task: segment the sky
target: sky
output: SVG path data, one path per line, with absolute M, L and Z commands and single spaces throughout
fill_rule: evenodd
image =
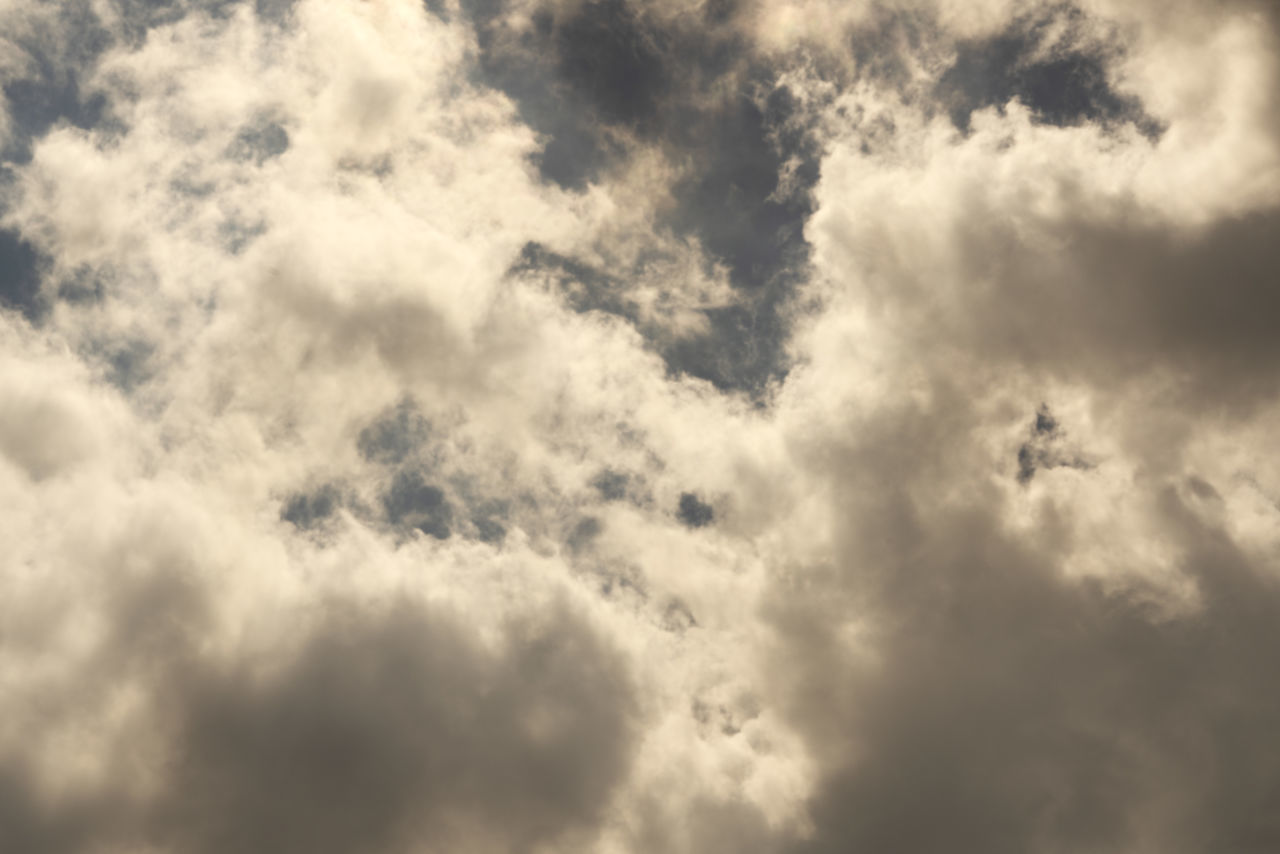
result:
M 1250 0 L 0 0 L 0 850 L 20 854 L 1265 854 L 1280 850 L 1280 239 L 1280 4 Z

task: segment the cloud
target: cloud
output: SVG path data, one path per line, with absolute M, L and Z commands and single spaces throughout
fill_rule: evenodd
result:
M 801 851 L 1174 852 L 1274 850 L 1279 769 L 1268 750 L 1280 711 L 1264 653 L 1276 645 L 1280 463 L 1275 462 L 1274 229 L 1279 193 L 1275 11 L 1267 4 L 897 0 L 878 4 L 595 0 L 325 0 L 152 3 L 97 1 L 4 6 L 0 293 L 0 849 L 55 854 L 127 851 L 797 852 Z

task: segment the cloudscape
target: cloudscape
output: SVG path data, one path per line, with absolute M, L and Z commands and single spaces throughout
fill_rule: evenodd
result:
M 16 854 L 1275 854 L 1280 836 L 1280 4 L 1253 0 L 0 0 L 0 852 Z

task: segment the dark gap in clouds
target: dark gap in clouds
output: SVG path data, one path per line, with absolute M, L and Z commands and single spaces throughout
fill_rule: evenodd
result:
M 56 298 L 75 305 L 83 305 L 103 301 L 110 285 L 114 282 L 116 274 L 110 270 L 99 270 L 86 265 L 81 265 L 57 281 Z
M 557 75 L 606 123 L 623 125 L 645 133 L 657 119 L 661 103 L 668 96 L 673 83 L 662 33 L 644 25 L 626 0 L 587 0 L 561 22 L 546 13 L 536 20 L 538 29 L 553 39 Z
M 603 531 L 603 526 L 599 519 L 593 516 L 585 516 L 576 523 L 566 539 L 566 543 L 571 551 L 578 552 L 590 547 Z
M 1221 501 L 1221 495 L 1211 484 L 1197 476 L 1192 475 L 1188 477 L 1186 482 L 1188 487 L 1197 498 L 1207 501 Z
M 69 2 L 58 6 L 58 31 L 65 45 L 49 44 L 39 36 L 25 38 L 9 36 L 5 40 L 22 53 L 32 67 L 22 76 L 4 80 L 2 88 L 7 101 L 13 136 L 0 155 L 0 159 L 21 163 L 30 162 L 33 143 L 61 121 L 82 129 L 90 129 L 101 123 L 106 115 L 106 102 L 101 93 L 82 93 L 82 84 L 96 61 L 111 46 L 111 38 L 87 3 Z
M 689 606 L 679 598 L 672 598 L 663 610 L 662 625 L 665 630 L 681 634 L 698 627 L 698 622 Z
M 267 232 L 267 225 L 263 222 L 245 222 L 231 216 L 218 225 L 218 235 L 229 253 L 239 255 L 258 238 Z
M 43 34 L 27 37 L 8 36 L 4 39 L 28 59 L 31 69 L 0 83 L 7 101 L 14 132 L 0 159 L 24 164 L 31 160 L 33 143 L 61 122 L 80 129 L 115 133 L 123 130 L 109 109 L 108 101 L 101 92 L 85 92 L 85 85 L 102 55 L 119 44 L 140 47 L 151 29 L 178 22 L 196 10 L 224 18 L 247 0 L 115 0 L 112 5 L 119 18 L 112 24 L 120 29 L 112 33 L 86 0 L 69 0 L 57 4 L 57 41 Z M 295 0 L 253 0 L 257 14 L 267 21 L 281 22 L 291 10 Z M 278 144 L 278 138 L 266 146 Z
M 679 203 L 671 218 L 671 225 L 680 233 L 697 236 L 710 253 L 727 264 L 733 286 L 754 291 L 772 284 L 791 284 L 777 281 L 802 269 L 808 258 L 808 246 L 803 237 L 803 226 L 813 209 L 808 194 L 819 178 L 819 151 L 806 134 L 786 127 L 797 116 L 794 98 L 786 87 L 772 89 L 762 107 L 744 92 L 718 110 L 688 114 L 682 133 L 697 164 L 689 176 L 673 189 Z M 779 193 L 779 181 L 790 158 L 797 160 L 789 192 Z M 756 81 L 762 88 L 769 85 L 766 77 Z
M 618 501 L 626 498 L 630 481 L 630 475 L 625 472 L 616 471 L 611 469 L 604 469 L 598 473 L 591 483 L 605 501 Z
M 781 303 L 785 294 L 774 291 L 746 304 L 704 310 L 711 327 L 711 334 L 691 336 L 674 341 L 669 346 L 667 363 L 674 371 L 707 380 L 722 390 L 745 390 L 755 394 L 763 393 L 769 384 L 786 376 L 787 366 L 784 352 L 789 330 Z
M 475 26 L 479 48 L 479 70 L 481 82 L 502 91 L 514 100 L 522 120 L 547 139 L 537 162 L 542 177 L 566 188 L 581 189 L 609 164 L 621 156 L 622 148 L 602 133 L 602 128 L 559 75 L 551 22 L 546 13 L 540 14 L 533 32 L 514 36 L 501 27 L 504 0 L 470 0 L 463 5 Z
M 123 341 L 112 348 L 106 355 L 106 381 L 127 394 L 131 392 L 152 376 L 151 359 L 155 351 L 153 344 L 143 340 Z
M 255 12 L 261 19 L 273 22 L 280 22 L 286 19 L 296 4 L 296 0 L 254 0 Z M 426 4 L 429 9 L 438 4 L 438 0 L 427 0 Z
M 540 164 L 544 177 L 565 187 L 580 188 L 628 154 L 623 138 L 658 149 L 684 173 L 671 189 L 675 205 L 659 214 L 658 228 L 682 237 L 697 239 L 713 261 L 724 264 L 745 305 L 708 311 L 711 333 L 660 348 L 673 370 L 709 380 L 721 388 L 759 392 L 785 374 L 786 301 L 804 274 L 810 252 L 802 229 L 813 208 L 808 195 L 818 180 L 819 151 L 803 123 L 792 93 L 775 83 L 780 69 L 747 63 L 748 49 L 729 22 L 737 12 L 736 4 L 717 4 L 707 10 L 709 25 L 680 18 L 670 26 L 625 0 L 593 0 L 559 11 L 548 5 L 535 13 L 533 26 L 516 34 L 502 26 L 503 3 L 489 0 L 467 4 L 479 36 L 481 79 L 515 99 L 522 119 L 548 138 Z M 573 274 L 584 294 L 572 293 L 575 304 L 628 316 L 628 309 L 604 288 L 610 278 L 575 270 L 561 258 L 557 263 Z M 527 250 L 521 264 L 533 261 Z
M 1047 404 L 1042 404 L 1037 411 L 1033 426 L 1034 433 L 1042 435 L 1051 435 L 1056 433 L 1058 429 L 1058 424 Z
M 278 123 L 266 118 L 247 124 L 239 133 L 228 148 L 228 156 L 235 160 L 250 161 L 260 165 L 283 154 L 289 148 L 290 140 L 287 130 Z
M 514 274 L 537 272 L 552 275 L 567 302 L 575 311 L 602 311 L 629 320 L 663 358 L 672 375 L 685 374 L 708 381 L 723 390 L 744 390 L 756 394 L 786 375 L 785 348 L 789 331 L 785 302 L 790 292 L 778 284 L 743 294 L 741 304 L 699 310 L 707 320 L 709 332 L 673 338 L 662 326 L 645 320 L 627 297 L 624 280 L 552 251 L 536 243 L 528 243 L 510 272 Z
M 40 292 L 41 268 L 47 262 L 32 244 L 24 239 L 19 231 L 12 229 L 0 229 L 0 307 L 17 310 L 32 322 L 39 321 L 47 309 Z
M 1037 469 L 1037 462 L 1036 455 L 1029 444 L 1024 443 L 1019 449 L 1017 455 L 1018 468 L 1017 479 L 1019 483 L 1025 484 L 1031 481 Z
M 449 10 L 444 0 L 423 0 L 423 6 L 430 14 L 441 20 L 446 21 L 450 20 Z
M 709 381 L 724 390 L 743 389 L 758 393 L 772 380 L 782 375 L 781 361 L 787 333 L 780 306 L 781 292 L 767 290 L 745 297 L 745 304 L 701 310 L 711 328 L 708 333 L 674 338 L 658 325 L 645 320 L 626 296 L 623 280 L 533 243 L 526 245 L 511 273 L 540 272 L 553 275 L 565 300 L 576 311 L 600 311 L 619 316 L 631 322 L 661 356 L 673 375 L 685 374 Z
M 432 436 L 432 425 L 421 413 L 416 403 L 410 398 L 405 398 L 392 408 L 382 414 L 372 423 L 362 429 L 357 438 L 357 450 L 366 461 L 392 465 L 401 463 L 416 453 Z
M 638 326 L 643 322 L 633 304 L 626 299 L 623 280 L 575 259 L 550 250 L 535 241 L 523 246 L 519 258 L 510 271 L 514 274 L 537 272 L 553 275 L 561 293 L 571 308 L 579 312 L 602 311 L 622 317 Z
M 475 537 L 483 542 L 494 544 L 501 543 L 505 538 L 507 531 L 505 523 L 510 511 L 507 502 L 499 500 L 491 500 L 480 503 L 473 511 L 471 517 L 471 523 L 475 533 Z
M 342 504 L 341 492 L 332 484 L 326 484 L 309 493 L 303 492 L 292 495 L 285 502 L 280 515 L 281 520 L 290 523 L 300 530 L 309 530 L 318 526 L 333 516 Z
M 394 526 L 414 528 L 437 539 L 448 539 L 452 534 L 453 506 L 441 488 L 426 481 L 422 473 L 415 469 L 406 469 L 396 473 L 387 492 L 383 495 L 382 502 L 388 519 Z
M 849 47 L 858 77 L 872 79 L 897 90 L 900 95 L 910 98 L 914 73 L 907 54 L 922 52 L 943 33 L 933 14 L 919 10 L 892 9 L 877 5 L 870 13 L 870 21 L 855 28 L 849 37 Z
M 1063 467 L 1087 470 L 1094 465 L 1077 453 L 1063 447 L 1065 433 L 1047 405 L 1042 403 L 1033 419 L 1027 440 L 1019 448 L 1017 454 L 1018 469 L 1016 477 L 1019 483 L 1025 485 L 1031 481 L 1038 470 Z
M 713 729 L 726 736 L 734 736 L 741 732 L 744 724 L 759 717 L 762 710 L 757 699 L 751 693 L 740 696 L 730 705 L 719 703 L 712 704 L 698 697 L 694 698 L 690 708 L 691 716 L 705 729 Z
M 693 169 L 672 189 L 678 203 L 666 222 L 679 234 L 696 237 L 711 256 L 727 266 L 730 282 L 741 298 L 738 304 L 706 310 L 712 332 L 674 342 L 670 363 L 675 369 L 703 378 L 723 389 L 742 389 L 757 394 L 788 373 L 785 348 L 790 329 L 786 308 L 790 297 L 806 275 L 810 249 L 802 230 L 813 209 L 810 193 L 819 178 L 820 152 L 800 119 L 794 97 L 785 87 L 772 87 L 773 70 L 760 68 L 749 73 L 746 88 L 768 93 L 760 104 L 743 90 L 718 109 L 688 113 L 680 123 Z
M 1056 44 L 1037 55 L 1052 24 L 1066 20 L 1069 27 L 1081 23 L 1085 14 L 1069 6 L 1059 6 L 1016 20 L 1008 30 L 988 38 L 958 43 L 955 63 L 939 78 L 936 93 L 950 108 L 951 121 L 959 130 L 969 131 L 971 112 L 989 106 L 1001 107 L 1016 98 L 1031 109 L 1035 121 L 1056 126 L 1072 126 L 1090 122 L 1108 124 L 1131 123 L 1152 140 L 1159 137 L 1164 129 L 1147 113 L 1137 98 L 1114 91 L 1107 76 L 1107 63 L 1112 59 L 1103 48 Z
M 595 590 L 602 597 L 616 603 L 621 602 L 630 607 L 640 607 L 649 601 L 650 596 L 643 572 L 639 567 L 627 564 L 592 562 L 583 562 L 586 573 L 595 581 Z
M 117 33 L 109 31 L 88 1 L 70 0 L 57 4 L 57 39 L 42 33 L 28 37 L 7 36 L 5 40 L 24 55 L 31 68 L 0 83 L 7 101 L 14 134 L 0 155 L 0 159 L 25 164 L 31 160 L 34 143 L 61 122 L 83 130 L 118 132 L 124 130 L 110 112 L 108 101 L 101 92 L 85 92 L 85 85 L 102 55 L 118 44 L 140 47 L 150 29 L 178 22 L 196 9 L 215 15 L 228 15 L 244 0 L 207 0 L 191 3 L 174 0 L 116 0 L 112 9 L 119 14 Z M 278 17 L 274 11 L 290 8 L 293 0 L 256 0 L 256 8 L 264 18 Z
M 694 493 L 688 492 L 681 494 L 678 504 L 677 516 L 681 523 L 690 528 L 699 528 L 711 525 L 714 520 L 714 511 L 711 505 L 704 502 Z

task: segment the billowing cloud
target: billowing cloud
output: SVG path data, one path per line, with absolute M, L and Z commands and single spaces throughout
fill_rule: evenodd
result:
M 1272 4 L 896 0 L 878 3 L 668 0 L 182 0 L 0 4 L 0 849 L 45 854 L 268 852 L 1115 852 L 1275 851 L 1280 769 L 1273 747 L 1280 706 L 1268 663 L 1280 622 L 1280 481 L 1275 223 L 1280 210 L 1279 21 Z

